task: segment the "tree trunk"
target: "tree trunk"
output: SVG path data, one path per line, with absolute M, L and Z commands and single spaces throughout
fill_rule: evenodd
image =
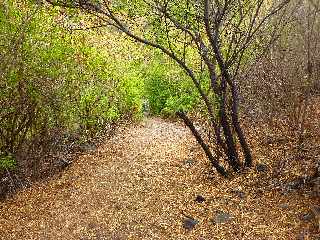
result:
M 231 91 L 232 100 L 231 115 L 232 125 L 236 133 L 240 143 L 242 151 L 243 151 L 245 159 L 245 166 L 250 167 L 252 164 L 252 157 L 251 152 L 244 135 L 239 122 L 238 111 L 238 95 L 234 80 L 231 77 L 223 59 L 221 52 L 218 45 L 218 41 L 213 39 L 213 45 L 218 64 L 222 74 L 221 87 L 223 96 L 224 96 L 222 104 L 224 104 L 220 109 L 225 111 L 225 98 L 227 88 L 226 84 L 230 85 Z M 229 129 L 224 130 L 226 138 L 227 143 L 229 151 L 232 155 L 231 157 L 237 158 L 234 160 L 240 168 L 240 162 L 236 150 L 231 131 L 228 125 Z M 226 115 L 224 121 L 223 117 L 221 113 L 221 123 L 228 120 Z M 228 145 L 228 140 L 230 142 Z M 231 139 L 229 139 L 231 135 Z
M 226 111 L 226 82 L 224 78 L 222 78 L 221 83 L 221 94 L 220 113 L 220 120 L 223 131 L 225 138 L 227 149 L 225 150 L 227 150 L 226 154 L 228 158 L 228 162 L 235 172 L 237 172 L 240 170 L 240 166 L 241 166 L 233 137 L 231 129 Z
M 227 177 L 227 175 L 228 175 L 226 171 L 218 162 L 214 157 L 211 152 L 209 147 L 203 140 L 201 136 L 194 126 L 192 122 L 184 112 L 180 111 L 179 111 L 175 114 L 181 118 L 188 127 L 196 139 L 197 141 L 204 151 L 207 157 L 210 161 L 213 166 L 222 176 Z
M 243 153 L 244 153 L 245 161 L 244 165 L 247 167 L 251 167 L 252 165 L 252 157 L 250 149 L 248 145 L 241 127 L 239 121 L 238 102 L 238 93 L 235 85 L 233 81 L 231 88 L 232 98 L 232 111 L 231 115 L 233 127 L 236 133 L 240 143 Z

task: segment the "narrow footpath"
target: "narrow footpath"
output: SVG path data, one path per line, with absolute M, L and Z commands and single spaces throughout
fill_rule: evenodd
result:
M 275 207 L 288 200 L 276 193 L 270 193 L 271 198 L 260 193 L 261 197 L 257 197 L 256 193 L 250 190 L 251 186 L 242 184 L 248 176 L 226 181 L 209 172 L 209 165 L 185 126 L 156 118 L 150 118 L 138 125 L 120 128 L 115 135 L 96 150 L 80 156 L 61 176 L 57 176 L 47 181 L 34 184 L 33 186 L 18 193 L 14 198 L 0 203 L 0 240 L 60 240 L 119 239 L 277 239 L 294 239 L 301 228 L 295 214 L 301 203 L 295 198 L 291 198 L 287 206 L 288 210 Z M 194 218 L 195 227 L 187 230 L 184 222 L 187 216 Z M 217 213 L 224 218 L 218 224 L 213 222 Z M 194 201 L 197 195 L 204 196 L 205 201 L 201 203 Z M 242 196 L 230 190 L 242 185 L 241 189 L 237 190 Z

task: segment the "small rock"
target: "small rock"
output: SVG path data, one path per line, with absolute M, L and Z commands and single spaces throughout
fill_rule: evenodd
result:
M 309 212 L 310 213 L 305 213 L 300 216 L 300 219 L 303 221 L 308 222 L 312 221 L 313 217 L 314 219 L 314 214 Z
M 296 190 L 301 189 L 301 187 L 305 184 L 306 180 L 304 177 L 298 177 L 297 179 L 293 180 L 294 181 L 288 183 L 286 187 L 287 187 L 288 191 L 292 191 Z
M 289 208 L 289 204 L 285 203 L 283 203 L 278 206 L 282 209 L 288 209 Z
M 256 170 L 259 172 L 267 172 L 268 168 L 267 165 L 260 163 L 256 165 Z
M 191 165 L 190 166 L 194 164 L 194 160 L 192 159 L 187 159 L 186 161 L 185 159 L 185 164 L 187 165 Z
M 213 220 L 213 223 L 218 224 L 225 223 L 229 221 L 229 219 L 230 221 L 232 217 L 233 216 L 228 213 L 226 213 L 222 211 L 218 211 Z
M 242 199 L 244 199 L 246 195 L 243 191 L 239 190 L 232 190 L 232 194 L 233 193 L 237 196 Z
M 205 201 L 206 200 L 203 196 L 199 195 L 198 194 L 195 200 L 196 202 L 201 203 Z
M 199 222 L 199 221 L 189 217 L 185 219 L 183 223 L 183 227 L 188 230 L 192 230 Z
M 66 159 L 60 158 L 62 159 L 59 159 L 57 163 L 58 167 L 62 168 L 63 169 L 67 167 L 72 164 L 72 162 Z

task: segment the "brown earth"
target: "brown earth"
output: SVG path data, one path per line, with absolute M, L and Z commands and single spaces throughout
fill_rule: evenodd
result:
M 303 217 L 317 201 L 302 192 L 294 191 L 286 194 L 274 188 L 267 173 L 258 173 L 254 170 L 236 177 L 226 180 L 210 172 L 208 163 L 187 129 L 182 125 L 155 118 L 148 118 L 142 124 L 119 129 L 115 135 L 95 151 L 81 156 L 60 176 L 35 184 L 31 188 L 25 189 L 17 194 L 13 198 L 0 203 L 0 240 L 16 239 L 29 240 L 86 239 L 232 239 L 298 239 L 303 231 L 305 239 L 318 239 L 316 220 L 315 216 L 309 218 Z M 191 230 L 187 230 L 182 226 L 187 215 L 197 220 L 198 224 Z M 224 223 L 213 223 L 214 216 L 222 212 L 230 214 L 231 218 Z M 197 195 L 203 196 L 205 200 L 202 204 L 194 201 Z

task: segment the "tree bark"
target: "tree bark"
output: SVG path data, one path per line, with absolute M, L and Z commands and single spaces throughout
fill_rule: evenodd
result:
M 222 78 L 221 83 L 221 90 L 222 94 L 221 94 L 220 113 L 220 120 L 224 135 L 227 148 L 226 150 L 226 154 L 228 158 L 228 162 L 235 172 L 239 172 L 241 164 L 240 163 L 238 155 L 233 137 L 226 110 L 226 82 L 224 78 Z
M 194 126 L 192 122 L 188 117 L 183 111 L 179 111 L 175 114 L 177 114 L 177 116 L 181 118 L 188 127 L 196 139 L 197 141 L 204 151 L 207 157 L 210 161 L 213 166 L 222 176 L 227 177 L 228 175 L 226 171 L 218 162 L 214 157 L 211 152 L 209 147 L 203 140 L 201 136 Z
M 233 127 L 236 133 L 240 143 L 242 150 L 244 154 L 245 161 L 244 165 L 247 167 L 251 167 L 252 165 L 252 155 L 249 147 L 247 143 L 247 141 L 240 125 L 239 119 L 238 102 L 238 93 L 235 85 L 233 82 L 231 87 L 232 99 L 232 111 L 231 115 Z

